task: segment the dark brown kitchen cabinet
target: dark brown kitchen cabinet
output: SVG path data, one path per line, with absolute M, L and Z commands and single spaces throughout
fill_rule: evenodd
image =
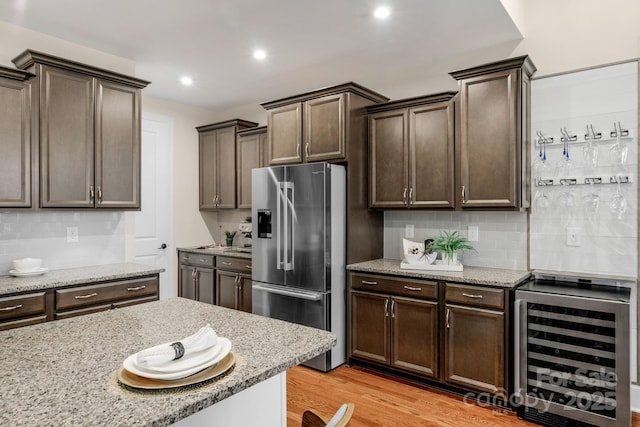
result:
M 63 319 L 126 306 L 158 300 L 159 296 L 159 275 L 112 281 L 101 283 L 77 286 L 55 290 L 55 310 L 54 319 Z
M 504 289 L 496 289 L 446 283 L 446 291 L 444 347 L 445 351 L 444 362 L 445 381 L 450 384 L 479 392 L 504 393 L 508 388 L 507 380 L 506 357 L 505 293 Z
M 251 203 L 252 193 L 251 191 L 252 169 L 267 166 L 266 162 L 267 138 L 267 126 L 262 126 L 237 132 L 237 164 L 236 168 L 237 174 L 237 208 L 251 208 Z
M 216 304 L 225 307 L 252 313 L 252 294 L 251 271 L 252 265 L 250 259 L 218 256 L 216 259 Z
M 34 292 L 12 296 L 0 297 L 0 331 L 40 323 L 47 321 L 46 304 L 46 292 Z
M 38 135 L 40 151 L 40 206 L 44 208 L 107 208 L 123 210 L 140 210 L 140 113 L 141 91 L 149 82 L 33 51 L 27 50 L 13 61 L 18 67 L 32 71 L 37 77 L 37 99 Z
M 351 308 L 350 353 L 352 357 L 383 364 L 428 378 L 438 378 L 438 315 L 437 284 L 433 282 L 404 279 L 396 279 L 383 276 L 354 274 L 351 277 Z
M 0 128 L 2 148 L 2 154 L 0 158 L 0 208 L 18 207 L 24 209 L 32 206 L 32 161 L 34 157 L 31 134 L 31 116 L 32 104 L 31 91 L 32 85 L 29 80 L 35 76 L 31 73 L 0 66 Z
M 262 104 L 267 111 L 269 165 L 293 164 L 297 163 L 321 161 L 342 162 L 349 160 L 349 144 L 351 139 L 357 139 L 360 134 L 352 132 L 349 123 L 363 113 L 360 109 L 363 101 L 367 104 L 386 101 L 387 98 L 354 83 L 348 83 Z
M 215 264 L 215 257 L 212 255 L 206 255 L 182 251 L 178 251 L 179 264 L 178 287 L 178 296 L 181 297 L 211 304 L 215 304 L 216 285 L 214 268 Z
M 528 55 L 450 73 L 459 82 L 459 134 L 457 140 L 457 200 L 462 208 L 490 208 L 513 209 L 527 208 L 529 204 L 529 181 L 530 89 L 530 78 L 536 70 Z
M 199 210 L 224 209 L 233 209 L 237 208 L 236 195 L 236 145 L 237 131 L 248 128 L 255 127 L 257 123 L 237 119 L 196 127 L 199 134 Z
M 447 92 L 434 95 L 391 102 L 367 107 L 369 118 L 369 155 L 370 159 L 369 202 L 371 208 L 454 208 L 454 104 L 452 100 L 456 92 Z

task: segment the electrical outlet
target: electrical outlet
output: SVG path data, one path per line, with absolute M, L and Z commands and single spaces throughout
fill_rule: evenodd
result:
M 406 224 L 405 227 L 405 237 L 408 238 L 413 238 L 414 236 L 414 224 Z
M 77 242 L 79 241 L 78 228 L 79 227 L 67 227 L 67 242 L 72 243 Z
M 576 227 L 567 227 L 566 230 L 566 245 L 569 246 L 579 246 L 581 245 L 580 238 L 580 228 Z
M 475 242 L 479 240 L 479 231 L 478 226 L 468 226 L 468 240 L 472 242 Z

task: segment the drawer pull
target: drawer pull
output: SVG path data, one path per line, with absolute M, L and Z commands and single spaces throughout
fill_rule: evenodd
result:
M 223 261 L 222 264 L 227 266 L 232 265 L 232 262 L 229 262 Z
M 12 306 L 0 308 L 0 311 L 6 312 L 7 311 L 12 311 L 23 307 L 22 306 L 21 304 L 18 305 Z
M 146 288 L 146 285 L 142 285 L 135 287 L 127 288 L 127 291 L 136 291 L 141 290 Z
M 205 263 L 209 261 L 206 259 L 200 259 L 199 261 Z
M 73 298 L 77 299 L 85 299 L 97 296 L 99 294 L 95 293 L 90 293 L 92 294 L 82 295 L 78 295 Z
M 422 289 L 423 288 L 417 287 L 415 287 L 407 286 L 405 284 L 404 289 L 411 291 L 421 291 Z
M 252 269 L 252 265 L 245 265 L 245 268 L 250 269 Z
M 192 259 L 188 256 L 183 256 L 183 260 L 189 260 Z
M 361 280 L 362 284 L 367 285 L 377 285 L 377 282 L 375 281 L 371 281 Z
M 470 298 L 482 299 L 483 297 L 483 295 L 479 295 L 464 293 L 461 294 L 464 296 Z
M 446 312 L 446 328 L 449 329 L 450 329 L 450 309 L 447 309 Z

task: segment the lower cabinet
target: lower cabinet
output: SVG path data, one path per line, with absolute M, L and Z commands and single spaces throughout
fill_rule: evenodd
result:
M 0 298 L 0 330 L 5 330 L 40 323 L 47 321 L 46 304 L 46 291 L 5 297 Z
M 486 392 L 498 395 L 508 395 L 509 387 L 507 339 L 508 329 L 507 289 L 446 283 L 437 283 L 432 281 L 352 272 L 350 276 L 350 360 L 368 362 L 454 387 L 474 392 Z
M 178 296 L 215 305 L 215 256 L 180 251 L 178 252 L 179 264 L 178 287 Z
M 437 331 L 438 321 L 437 283 L 431 282 L 422 282 L 365 275 L 353 275 L 352 280 L 352 289 L 359 289 L 351 291 L 351 356 L 357 357 L 430 378 L 438 378 L 438 335 Z M 405 297 L 407 293 L 415 293 L 416 297 Z
M 224 257 L 218 256 L 216 262 L 216 280 L 217 284 L 216 297 L 217 305 L 247 312 L 252 312 L 251 260 L 242 258 Z

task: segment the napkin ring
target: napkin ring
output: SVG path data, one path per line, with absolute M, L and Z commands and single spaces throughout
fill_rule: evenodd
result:
M 174 360 L 179 359 L 184 356 L 185 350 L 183 344 L 180 342 L 176 342 L 169 345 L 174 348 L 175 354 Z

